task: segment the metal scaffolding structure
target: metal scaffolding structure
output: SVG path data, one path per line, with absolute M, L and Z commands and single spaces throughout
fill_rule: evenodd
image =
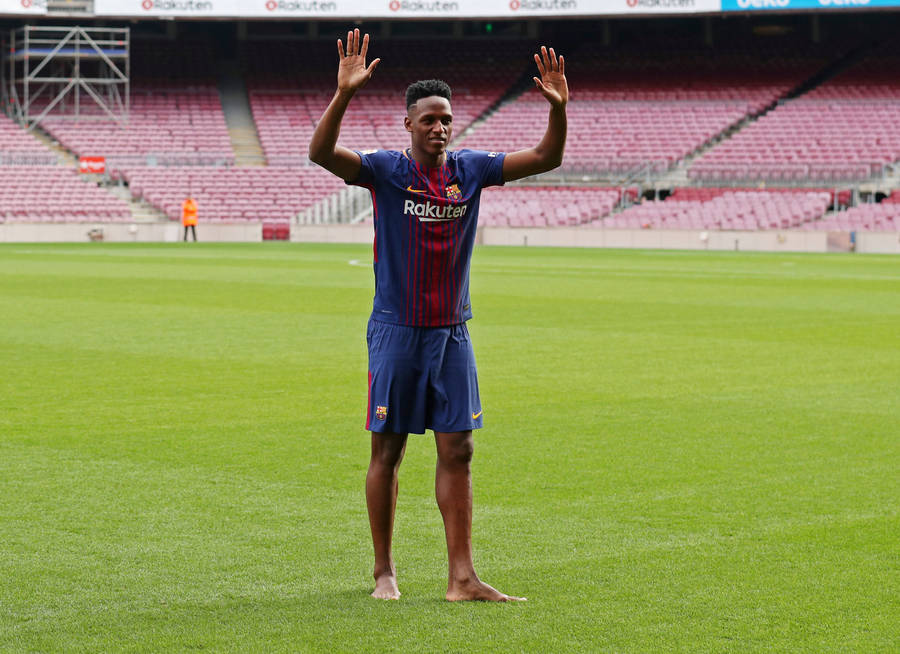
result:
M 9 39 L 4 52 L 6 57 L 4 86 L 5 106 L 9 114 L 30 131 L 45 118 L 72 120 L 111 119 L 122 125 L 127 124 L 130 108 L 130 28 L 27 25 L 10 31 Z

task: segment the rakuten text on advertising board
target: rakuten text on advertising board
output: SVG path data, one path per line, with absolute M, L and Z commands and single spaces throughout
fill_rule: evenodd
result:
M 166 16 L 189 17 L 233 17 L 241 15 L 240 11 L 242 2 L 238 0 L 94 0 L 94 15 L 147 17 Z
M 36 14 L 47 14 L 47 4 L 46 0 L 0 0 L 0 15 L 23 14 L 35 15 Z
M 350 13 L 342 2 L 335 0 L 255 0 L 251 2 L 242 3 L 243 14 L 257 17 L 274 16 L 288 17 L 292 16 L 311 17 L 323 17 L 346 16 Z
M 895 7 L 900 6 L 900 0 L 721 0 L 722 11 L 765 11 L 799 9 L 815 9 L 819 10 L 864 8 L 871 7 Z
M 619 11 L 605 13 L 636 14 L 712 13 L 720 11 L 720 0 L 618 0 L 616 4 Z

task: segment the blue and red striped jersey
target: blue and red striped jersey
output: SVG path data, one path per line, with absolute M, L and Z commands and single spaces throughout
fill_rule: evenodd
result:
M 375 289 L 372 318 L 385 322 L 414 326 L 444 326 L 462 323 L 472 317 L 469 289 L 470 261 L 474 245 L 481 189 L 488 186 L 502 185 L 503 153 L 466 150 L 448 152 L 443 166 L 430 168 L 418 164 L 407 151 L 360 152 L 362 164 L 358 179 L 348 183 L 368 188 L 372 195 L 375 229 L 374 252 Z

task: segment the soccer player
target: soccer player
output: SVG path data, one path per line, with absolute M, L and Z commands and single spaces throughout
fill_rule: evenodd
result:
M 536 147 L 507 154 L 466 150 L 448 151 L 452 133 L 451 89 L 442 81 L 418 81 L 407 88 L 405 126 L 410 135 L 410 147 L 403 151 L 354 152 L 337 144 L 342 118 L 354 94 L 368 82 L 381 59 L 365 64 L 370 35 L 354 30 L 347 33 L 347 48 L 337 39 L 339 61 L 337 90 L 316 127 L 309 147 L 309 159 L 350 183 L 370 189 L 374 205 L 375 235 L 374 248 L 375 298 L 367 333 L 369 357 L 369 399 L 367 429 L 371 431 L 371 457 L 366 480 L 366 496 L 375 557 L 373 597 L 392 600 L 400 597 L 391 548 L 399 469 L 409 434 L 433 430 L 437 447 L 436 494 L 444 524 L 449 558 L 448 600 L 512 601 L 524 599 L 504 594 L 478 579 L 473 564 L 471 546 L 472 496 L 470 465 L 473 452 L 472 430 L 483 426 L 473 350 L 465 322 L 470 318 L 469 270 L 482 188 L 552 170 L 561 164 L 566 137 L 568 92 L 563 57 L 544 47 L 534 57 L 540 76 L 533 81 L 550 105 L 547 131 Z

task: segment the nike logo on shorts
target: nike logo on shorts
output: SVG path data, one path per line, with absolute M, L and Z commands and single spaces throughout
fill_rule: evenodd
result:
M 475 420 L 476 420 L 482 415 L 483 411 L 483 410 L 476 413 L 472 413 L 472 419 Z

